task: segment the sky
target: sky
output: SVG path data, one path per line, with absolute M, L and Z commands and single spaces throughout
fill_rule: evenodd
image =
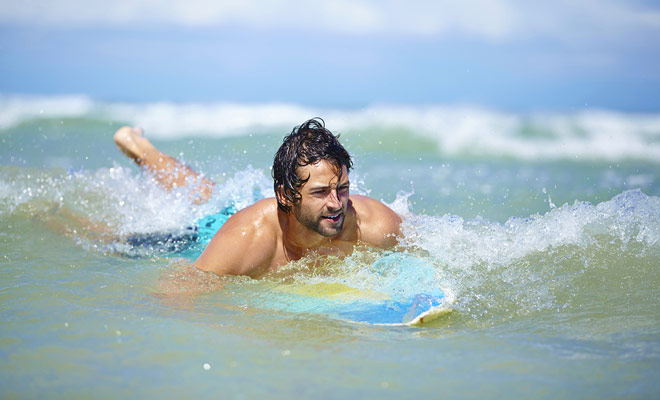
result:
M 58 95 L 83 94 L 102 101 L 135 102 L 168 101 L 189 102 L 288 103 L 325 107 L 354 108 L 377 104 L 468 104 L 507 110 L 557 110 L 608 109 L 635 112 L 660 112 L 660 4 L 649 1 L 589 0 L 522 1 L 514 0 L 427 1 L 365 0 L 300 1 L 288 0 L 162 0 L 29 0 L 17 1 L 0 0 L 0 95 Z

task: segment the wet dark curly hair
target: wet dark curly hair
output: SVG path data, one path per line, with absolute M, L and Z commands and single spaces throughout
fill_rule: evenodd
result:
M 281 187 L 283 196 L 292 204 L 297 203 L 302 197 L 299 189 L 309 180 L 309 176 L 305 178 L 298 175 L 298 168 L 324 160 L 329 161 L 341 170 L 344 165 L 349 171 L 352 166 L 351 157 L 338 140 L 339 135 L 335 136 L 330 130 L 326 129 L 322 118 L 313 118 L 294 128 L 291 133 L 284 138 L 282 144 L 275 155 L 272 170 L 275 193 Z M 291 210 L 291 206 L 285 203 L 277 196 L 278 207 L 288 214 Z

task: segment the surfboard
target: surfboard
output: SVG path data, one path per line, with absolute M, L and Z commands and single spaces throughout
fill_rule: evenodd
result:
M 454 297 L 446 292 L 440 297 L 436 295 L 423 294 L 418 294 L 411 298 L 406 299 L 402 301 L 387 301 L 380 303 L 364 305 L 357 302 L 352 303 L 349 310 L 342 310 L 339 315 L 344 319 L 353 322 L 360 322 L 375 325 L 388 325 L 392 326 L 401 325 L 413 326 L 420 325 L 427 323 L 451 311 L 451 305 L 454 301 Z
M 437 289 L 427 293 L 419 293 L 409 297 L 395 298 L 387 294 L 374 291 L 363 291 L 341 283 L 333 282 L 321 282 L 313 284 L 283 284 L 272 287 L 268 302 L 268 307 L 295 313 L 303 313 L 322 314 L 332 318 L 359 324 L 390 326 L 418 326 L 429 322 L 451 311 L 455 298 L 454 294 L 448 289 L 441 290 Z
M 241 294 L 225 299 L 228 305 L 238 306 L 242 309 L 275 310 L 287 315 L 314 315 L 359 324 L 387 326 L 417 326 L 426 324 L 452 311 L 456 296 L 447 285 L 448 281 L 442 277 L 442 268 L 425 258 L 404 252 L 389 251 L 378 255 L 375 261 L 365 262 L 365 254 L 339 260 L 330 270 L 300 269 L 293 264 L 290 271 L 284 271 L 256 280 L 242 277 L 233 282 L 225 282 L 225 289 L 231 291 L 237 290 Z

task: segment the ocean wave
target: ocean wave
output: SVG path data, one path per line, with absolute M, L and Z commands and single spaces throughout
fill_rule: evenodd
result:
M 377 105 L 360 109 L 346 110 L 313 108 L 289 104 L 186 103 L 182 104 L 167 102 L 143 103 L 118 103 L 98 102 L 84 96 L 46 97 L 4 96 L 0 98 L 0 128 L 7 129 L 28 121 L 62 118 L 90 118 L 143 126 L 150 137 L 164 140 L 191 137 L 226 137 L 278 132 L 283 135 L 306 119 L 318 116 L 323 118 L 330 129 L 343 135 L 348 139 L 360 137 L 362 142 L 376 142 L 388 131 L 401 138 L 419 137 L 434 144 L 436 153 L 447 156 L 498 157 L 528 160 L 548 159 L 597 160 L 613 161 L 633 159 L 656 163 L 660 161 L 660 114 L 631 114 L 601 110 L 587 110 L 569 113 L 541 113 L 519 114 L 502 112 L 478 107 L 451 105 L 422 106 L 390 105 Z
M 404 235 L 402 241 L 405 246 L 426 254 L 437 266 L 439 285 L 452 288 L 460 299 L 458 307 L 480 319 L 494 310 L 506 315 L 528 313 L 546 309 L 579 308 L 592 303 L 598 298 L 613 298 L 630 300 L 630 296 L 646 296 L 660 278 L 657 260 L 660 255 L 660 198 L 647 195 L 638 190 L 629 190 L 598 204 L 580 201 L 554 208 L 545 214 L 526 217 L 512 217 L 503 224 L 482 219 L 467 220 L 455 215 L 433 216 L 408 214 L 402 228 Z M 631 293 L 629 287 L 645 288 L 638 293 Z M 624 303 L 610 305 L 612 309 Z
M 610 200 L 594 205 L 588 202 L 579 201 L 554 208 L 545 214 L 526 217 L 512 217 L 502 224 L 482 219 L 466 220 L 456 215 L 430 216 L 408 213 L 403 227 L 405 242 L 408 246 L 424 249 L 449 265 L 460 267 L 478 264 L 507 265 L 530 254 L 564 246 L 587 247 L 599 239 L 615 240 L 624 245 L 630 243 L 642 243 L 644 248 L 660 248 L 660 198 L 646 195 L 639 190 L 630 190 L 617 195 Z

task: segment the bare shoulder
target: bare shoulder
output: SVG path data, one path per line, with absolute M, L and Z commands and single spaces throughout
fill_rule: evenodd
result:
M 227 220 L 214 236 L 200 257 L 195 261 L 195 266 L 203 270 L 213 272 L 219 275 L 240 275 L 259 276 L 269 268 L 277 247 L 278 238 L 277 223 L 277 204 L 274 198 L 268 198 L 260 201 L 236 213 Z
M 360 195 L 350 195 L 352 205 L 355 210 L 357 218 L 357 222 L 360 232 L 361 240 L 369 245 L 384 248 L 389 248 L 394 246 L 398 243 L 396 238 L 400 233 L 401 218 L 391 209 L 381 202 L 366 196 Z

